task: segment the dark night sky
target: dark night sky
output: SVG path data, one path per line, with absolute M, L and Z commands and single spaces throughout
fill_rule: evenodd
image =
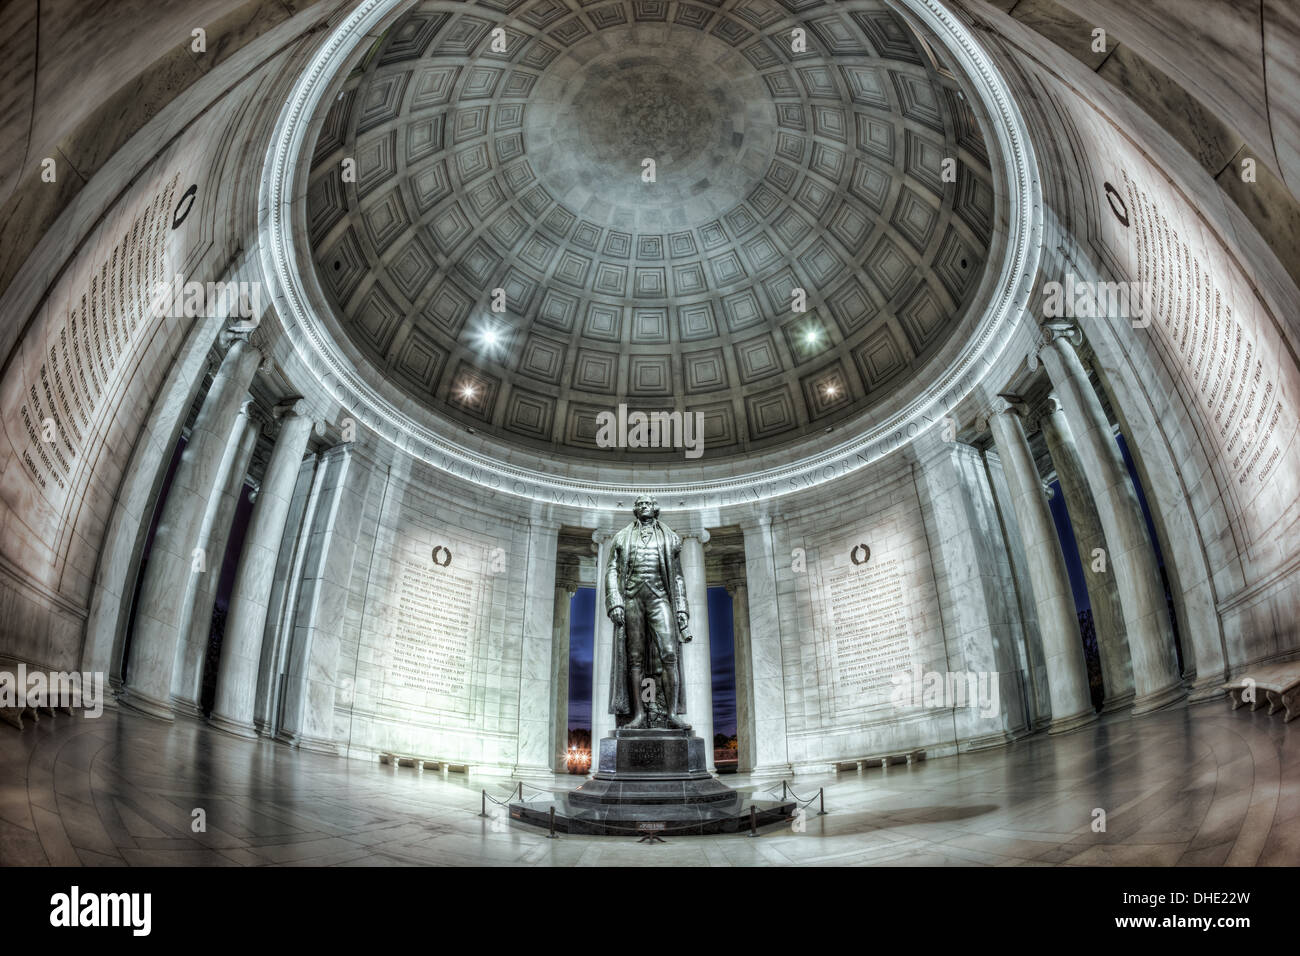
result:
M 736 732 L 736 700 L 734 676 L 734 648 L 731 600 L 724 587 L 710 587 L 708 591 L 708 605 L 712 675 L 714 733 L 728 736 Z M 570 624 L 569 727 L 591 729 L 592 636 L 596 593 L 593 588 L 580 588 L 571 600 Z
M 1090 599 L 1087 591 L 1083 565 L 1079 559 L 1076 540 L 1071 525 L 1062 490 L 1059 481 L 1053 481 L 1050 486 L 1053 492 L 1049 505 L 1069 576 L 1076 610 L 1080 613 L 1090 607 Z

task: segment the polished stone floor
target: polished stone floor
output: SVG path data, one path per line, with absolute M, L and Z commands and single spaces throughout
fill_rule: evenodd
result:
M 297 752 L 271 743 L 237 740 L 190 721 L 168 725 L 114 710 L 95 720 L 59 715 L 19 732 L 0 724 L 0 865 L 627 865 L 855 864 L 860 865 L 1295 865 L 1300 862 L 1300 726 L 1215 701 L 1134 720 L 1121 715 L 1065 736 L 1031 738 L 1006 749 L 850 775 L 797 778 L 796 789 L 805 797 L 825 785 L 828 816 L 808 815 L 804 833 L 782 825 L 759 836 L 680 837 L 654 846 L 628 838 L 563 836 L 549 841 L 542 831 L 480 816 L 480 787 L 504 801 L 514 785 L 509 781 L 434 773 Z M 192 832 L 194 809 L 205 810 L 207 832 Z M 1095 807 L 1106 811 L 1106 832 L 1092 831 Z M 576 786 L 581 777 L 556 777 L 554 786 Z M 747 786 L 744 777 L 727 777 L 732 786 Z

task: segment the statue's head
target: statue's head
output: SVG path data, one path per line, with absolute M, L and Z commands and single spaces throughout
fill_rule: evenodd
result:
M 660 513 L 660 509 L 655 498 L 650 495 L 640 495 L 635 501 L 633 507 L 633 513 L 638 520 L 645 521 L 652 519 L 657 519 Z

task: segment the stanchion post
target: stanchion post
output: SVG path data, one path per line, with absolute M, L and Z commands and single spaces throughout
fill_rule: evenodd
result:
M 553 805 L 549 809 L 549 830 L 548 839 L 556 839 L 557 835 L 555 829 L 555 809 Z
M 757 837 L 758 835 L 756 817 L 756 808 L 751 804 L 750 811 L 750 837 Z
M 824 787 L 819 789 L 819 810 L 818 815 L 825 815 L 826 813 L 824 806 Z
M 481 792 L 481 810 L 480 817 L 487 817 L 486 808 L 486 791 L 484 788 Z
M 788 787 L 787 782 L 783 778 L 782 783 L 782 800 L 786 799 Z

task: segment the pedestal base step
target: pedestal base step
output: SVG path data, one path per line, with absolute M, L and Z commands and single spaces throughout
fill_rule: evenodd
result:
M 735 799 L 727 802 L 647 805 L 626 804 L 574 805 L 569 794 L 559 794 L 552 797 L 510 803 L 509 810 L 512 819 L 543 828 L 550 827 L 552 807 L 555 811 L 554 824 L 558 832 L 576 835 L 627 836 L 674 836 L 748 832 L 751 826 L 751 807 L 754 822 L 759 828 L 791 820 L 795 811 L 795 802 L 749 800 L 733 793 Z
M 511 818 L 530 824 L 549 828 L 553 816 L 556 831 L 575 834 L 659 836 L 737 832 L 782 821 L 793 817 L 795 802 L 750 799 L 715 779 L 707 770 L 705 741 L 683 730 L 618 728 L 612 736 L 600 740 L 598 768 L 592 779 L 574 791 L 510 803 Z

